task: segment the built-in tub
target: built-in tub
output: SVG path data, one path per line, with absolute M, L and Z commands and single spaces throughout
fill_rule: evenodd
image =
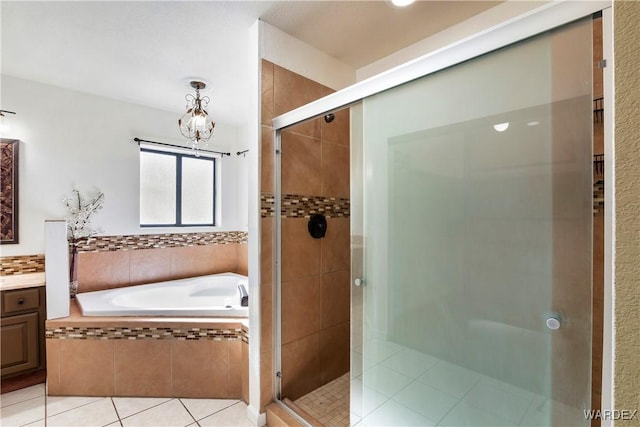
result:
M 210 275 L 100 291 L 81 293 L 76 296 L 83 316 L 204 316 L 227 317 L 248 317 L 248 285 L 246 276 L 233 273 L 222 273 Z

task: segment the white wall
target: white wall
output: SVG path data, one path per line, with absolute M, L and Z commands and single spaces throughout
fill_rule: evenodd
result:
M 104 209 L 95 216 L 94 226 L 100 227 L 103 235 L 138 234 L 181 232 L 246 230 L 246 212 L 240 213 L 240 208 L 246 206 L 238 200 L 246 198 L 246 185 L 239 187 L 238 155 L 237 128 L 220 123 L 216 124 L 216 135 L 209 145 L 210 149 L 232 152 L 232 156 L 224 158 L 221 162 L 222 215 L 220 227 L 194 228 L 139 228 L 139 147 L 132 141 L 134 137 L 176 144 L 184 144 L 185 140 L 178 131 L 177 122 L 181 112 L 169 112 L 2 75 L 1 79 L 1 107 L 18 113 L 9 117 L 11 128 L 8 133 L 3 131 L 2 136 L 20 140 L 19 217 L 19 245 L 2 245 L 2 256 L 44 253 L 44 219 L 63 219 L 67 213 L 62 199 L 70 194 L 74 186 L 85 192 L 98 188 L 105 193 Z
M 250 28 L 247 35 L 249 49 L 247 57 L 247 66 L 252 77 L 247 83 L 249 87 L 247 103 L 250 113 L 250 120 L 239 129 L 239 139 L 249 150 L 244 161 L 247 169 L 248 247 L 249 293 L 253 301 L 261 301 L 260 276 L 260 218 L 260 149 L 261 145 L 260 136 L 260 95 L 261 91 L 260 46 L 260 21 L 256 21 Z M 260 356 L 261 352 L 261 333 L 253 333 L 249 342 L 249 405 L 247 410 L 250 420 L 258 426 L 266 425 L 266 414 L 260 414 L 261 372 Z M 261 331 L 261 304 L 249 304 L 249 323 L 252 331 Z
M 342 89 L 356 82 L 356 70 L 350 66 L 303 42 L 267 23 L 260 21 L 260 54 L 261 58 L 336 90 Z

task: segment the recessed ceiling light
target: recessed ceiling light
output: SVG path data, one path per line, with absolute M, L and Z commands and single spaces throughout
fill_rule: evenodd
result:
M 503 132 L 507 130 L 509 126 L 509 122 L 504 122 L 506 123 L 501 123 L 493 125 L 494 129 L 498 132 Z
M 532 121 L 527 123 L 527 126 L 536 126 L 540 124 L 540 122 L 538 121 Z
M 391 0 L 392 4 L 395 6 L 400 7 L 404 7 L 414 3 L 415 0 Z

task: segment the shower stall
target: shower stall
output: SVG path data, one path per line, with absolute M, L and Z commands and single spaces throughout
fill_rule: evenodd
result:
M 291 287 L 313 287 L 303 280 L 286 280 L 291 270 L 301 267 L 288 262 L 282 236 L 283 221 L 292 204 L 282 193 L 282 171 L 296 161 L 291 141 L 283 145 L 283 134 L 332 114 L 350 114 L 350 160 L 349 227 L 339 231 L 350 234 L 349 283 L 321 301 L 340 304 L 339 293 L 349 292 L 349 355 L 320 349 L 321 357 L 349 358 L 348 374 L 339 369 L 319 382 L 329 384 L 316 393 L 320 411 L 310 415 L 324 425 L 406 426 L 411 425 L 589 425 L 585 412 L 591 403 L 593 149 L 592 14 L 607 7 L 607 2 L 549 3 L 523 18 L 505 24 L 429 56 L 301 107 L 274 120 L 275 162 L 275 394 L 281 404 L 300 410 L 302 390 L 288 372 L 297 352 L 306 352 L 306 346 L 287 347 L 293 330 L 306 327 L 281 321 Z M 335 233 L 336 223 L 309 216 L 308 231 Z M 330 197 L 316 214 L 345 209 Z

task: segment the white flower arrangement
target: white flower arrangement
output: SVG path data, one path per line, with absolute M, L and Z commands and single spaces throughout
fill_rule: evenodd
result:
M 77 276 L 77 255 L 80 242 L 102 231 L 93 227 L 91 221 L 91 217 L 102 208 L 104 200 L 104 194 L 98 190 L 96 195 L 87 201 L 88 198 L 81 195 L 77 189 L 73 189 L 72 196 L 65 198 L 64 202 L 68 210 L 67 219 L 68 239 L 71 245 L 70 274 L 70 293 L 72 298 L 74 297 L 78 287 Z
M 94 229 L 91 224 L 91 216 L 101 209 L 102 209 L 104 200 L 104 194 L 100 191 L 92 198 L 87 201 L 87 197 L 81 195 L 77 189 L 73 189 L 73 193 L 71 197 L 64 198 L 64 202 L 68 210 L 67 220 L 68 234 L 69 239 L 76 245 L 78 240 L 92 236 L 100 232 L 100 229 Z

